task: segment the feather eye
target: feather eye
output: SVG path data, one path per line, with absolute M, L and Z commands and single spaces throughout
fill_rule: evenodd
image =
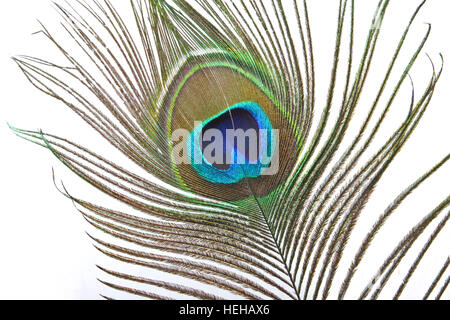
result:
M 375 237 L 398 206 L 425 181 L 447 163 L 449 155 L 396 198 L 367 233 L 350 265 L 341 261 L 350 238 L 375 188 L 420 122 L 430 103 L 442 71 L 434 66 L 426 86 L 418 97 L 414 89 L 407 114 L 380 146 L 372 147 L 386 118 L 429 36 L 429 27 L 390 93 L 386 89 L 413 23 L 425 2 L 421 3 L 413 14 L 393 53 L 373 103 L 363 107 L 359 103 L 371 70 L 378 41 L 390 0 L 379 0 L 361 56 L 355 56 L 355 4 L 354 0 L 340 0 L 337 15 L 337 29 L 327 92 L 317 92 L 313 35 L 307 1 L 227 1 L 223 0 L 167 1 L 130 1 L 135 23 L 129 26 L 109 1 L 80 1 L 74 7 L 55 5 L 64 22 L 64 30 L 81 50 L 85 62 L 62 47 L 46 27 L 41 31 L 60 51 L 69 67 L 30 57 L 19 57 L 14 59 L 33 86 L 63 103 L 86 122 L 109 143 L 148 174 L 142 175 L 74 142 L 50 134 L 12 128 L 16 134 L 48 149 L 67 167 L 92 186 L 127 205 L 130 211 L 124 212 L 82 200 L 62 189 L 90 224 L 113 240 L 107 241 L 100 236 L 91 237 L 99 251 L 115 260 L 142 268 L 145 274 L 136 274 L 100 267 L 115 282 L 101 281 L 115 290 L 154 299 L 180 298 L 217 299 L 233 297 L 249 299 L 327 299 L 333 286 L 338 288 L 338 298 L 345 298 L 353 278 Z M 441 217 L 450 204 L 448 197 L 409 232 L 380 266 L 377 273 L 360 294 L 360 298 L 378 298 L 394 272 L 418 239 L 438 221 L 438 225 L 410 268 L 394 298 L 399 298 L 429 248 L 444 228 L 449 216 Z M 441 281 L 448 266 L 447 261 L 425 295 L 426 299 L 438 286 L 440 298 L 449 284 Z M 353 119 L 358 108 L 366 110 L 361 121 Z M 336 275 L 338 269 L 348 270 L 342 281 Z M 324 104 L 319 107 L 316 97 L 325 96 Z M 359 128 L 354 135 L 349 129 L 352 124 Z M 337 83 L 340 78 L 344 84 L 342 89 Z M 342 48 L 348 41 L 349 51 Z
M 246 63 L 222 55 L 217 56 L 200 56 L 190 57 L 177 73 L 174 81 L 169 85 L 160 110 L 159 122 L 167 128 L 162 142 L 171 153 L 168 157 L 176 164 L 176 157 L 187 157 L 184 162 L 176 165 L 174 172 L 188 189 L 196 193 L 224 200 L 242 200 L 251 196 L 262 197 L 269 195 L 287 176 L 281 172 L 267 176 L 264 171 L 276 161 L 277 166 L 294 167 L 295 158 L 272 159 L 275 154 L 284 153 L 298 153 L 299 138 L 295 134 L 295 128 L 290 127 L 288 119 L 280 105 L 269 90 L 265 88 L 261 80 L 264 71 L 244 69 Z M 250 143 L 243 142 L 241 147 L 231 141 L 235 137 L 227 138 L 227 130 L 235 131 L 240 130 L 255 142 L 254 159 L 249 159 L 250 151 Z M 173 151 L 173 136 L 179 130 L 187 131 L 190 135 L 180 142 L 182 146 Z M 205 139 L 218 142 L 217 153 L 212 157 Z M 217 137 L 208 137 L 208 132 L 212 134 L 217 133 Z M 281 139 L 275 139 L 274 130 Z M 181 134 L 175 136 L 182 138 Z

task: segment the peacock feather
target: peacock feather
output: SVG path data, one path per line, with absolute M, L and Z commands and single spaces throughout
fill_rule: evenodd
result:
M 419 94 L 413 87 L 410 103 L 401 107 L 396 102 L 402 88 L 409 86 L 408 77 L 430 34 L 430 26 L 426 24 L 423 38 L 410 53 L 408 61 L 401 58 L 412 25 L 425 2 L 418 6 L 393 50 L 386 70 L 372 65 L 390 0 L 379 0 L 363 48 L 355 48 L 355 32 L 363 29 L 356 21 L 354 0 L 338 0 L 334 49 L 328 55 L 331 62 L 326 91 L 318 91 L 313 35 L 307 1 L 255 0 L 246 1 L 208 0 L 130 0 L 134 23 L 126 22 L 110 1 L 92 0 L 57 6 L 66 37 L 76 44 L 78 51 L 67 50 L 43 24 L 41 32 L 61 53 L 64 64 L 22 55 L 13 59 L 35 87 L 67 106 L 118 151 L 140 168 L 139 173 L 75 142 L 48 133 L 12 128 L 17 135 L 50 150 L 63 164 L 86 182 L 126 206 L 123 210 L 101 205 L 76 197 L 62 185 L 59 189 L 102 236 L 91 236 L 96 248 L 105 255 L 123 263 L 116 269 L 99 267 L 112 281 L 101 281 L 115 290 L 152 299 L 185 298 L 214 299 L 309 299 L 346 298 L 353 281 L 375 238 L 404 200 L 449 160 L 449 154 L 427 172 L 411 179 L 417 179 L 391 202 L 358 244 L 349 241 L 373 192 L 419 124 L 429 106 L 442 71 L 431 63 L 430 74 Z M 394 298 L 399 298 L 431 246 L 449 221 L 448 196 L 409 231 L 384 259 L 374 259 L 379 265 L 356 298 L 377 299 L 402 263 L 408 263 L 408 272 L 395 290 Z M 444 277 L 449 264 L 449 260 L 437 268 L 435 278 L 424 298 L 442 296 L 450 281 Z M 361 103 L 368 76 L 373 69 L 382 76 L 371 103 Z M 405 110 L 403 117 L 387 136 L 379 132 L 394 107 Z M 427 234 L 432 234 L 413 260 L 404 259 L 416 243 Z M 240 138 L 227 133 L 244 133 L 242 144 L 234 143 Z M 393 76 L 397 67 L 403 68 L 398 79 Z M 144 271 L 134 273 L 128 264 Z

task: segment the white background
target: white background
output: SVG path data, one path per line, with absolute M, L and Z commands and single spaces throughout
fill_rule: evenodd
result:
M 7 122 L 17 127 L 34 130 L 41 128 L 45 131 L 71 137 L 77 141 L 88 141 L 93 145 L 101 144 L 101 140 L 59 103 L 43 95 L 30 85 L 10 57 L 19 54 L 27 54 L 52 58 L 54 52 L 49 49 L 50 44 L 40 36 L 31 34 L 40 29 L 36 19 L 57 27 L 56 15 L 52 9 L 50 1 L 42 0 L 0 1 L 0 103 L 1 169 L 0 198 L 0 299 L 96 299 L 105 290 L 95 279 L 101 275 L 94 266 L 102 259 L 92 246 L 85 232 L 87 225 L 75 209 L 71 202 L 58 193 L 51 178 L 54 167 L 57 179 L 63 179 L 66 185 L 82 193 L 92 190 L 83 187 L 83 182 L 75 178 L 54 159 L 49 152 L 15 137 L 7 126 Z M 368 205 L 368 215 L 379 212 L 405 187 L 449 152 L 450 88 L 450 67 L 446 67 L 433 101 L 422 123 L 401 155 L 395 162 Z M 400 214 L 395 217 L 386 234 L 375 250 L 382 252 L 387 243 L 400 237 L 407 226 L 411 226 L 448 195 L 450 173 L 448 164 L 406 203 Z M 442 52 L 445 58 L 450 59 L 450 43 L 448 35 L 450 29 L 449 0 L 429 0 L 418 19 L 412 37 L 412 45 L 417 44 L 426 27 L 423 23 L 430 22 L 434 26 L 426 51 L 439 66 L 438 52 Z M 383 33 L 387 40 L 377 51 L 380 61 L 391 56 L 393 48 L 389 37 L 395 40 L 419 1 L 393 0 L 385 30 L 396 31 Z M 406 297 L 416 297 L 423 292 L 450 252 L 450 229 L 446 227 L 416 281 L 418 285 L 413 286 Z M 334 26 L 334 7 L 337 1 L 314 0 L 312 11 L 313 30 L 320 56 L 327 57 L 327 43 L 317 40 L 329 38 Z M 422 56 L 418 61 L 419 66 L 412 75 L 419 84 L 428 81 L 430 65 L 426 57 Z M 358 10 L 371 17 L 375 1 L 357 0 Z M 111 1 L 121 8 L 126 1 Z M 326 89 L 327 84 L 319 84 L 318 90 Z M 129 11 L 124 10 L 123 16 L 129 18 Z M 321 60 L 317 62 L 320 75 Z M 444 298 L 450 298 L 449 291 Z

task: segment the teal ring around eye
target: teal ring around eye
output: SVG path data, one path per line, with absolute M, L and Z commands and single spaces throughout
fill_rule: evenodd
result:
M 256 102 L 241 102 L 230 107 L 218 114 L 204 121 L 193 129 L 189 135 L 186 144 L 186 148 L 189 152 L 189 157 L 190 163 L 199 175 L 210 182 L 222 184 L 233 184 L 238 182 L 245 178 L 256 178 L 262 175 L 266 169 L 270 166 L 273 155 L 276 149 L 276 141 L 271 122 L 261 107 Z M 260 156 L 262 155 L 262 151 L 266 150 L 262 157 L 258 157 L 257 163 L 248 163 L 245 159 L 245 155 L 237 149 L 233 149 L 234 161 L 225 171 L 214 166 L 204 157 L 200 143 L 200 136 L 203 132 L 203 128 L 210 122 L 233 110 L 234 109 L 244 109 L 254 118 L 258 126 L 260 146 Z

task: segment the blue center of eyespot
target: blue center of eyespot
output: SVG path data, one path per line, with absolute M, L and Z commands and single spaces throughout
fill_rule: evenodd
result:
M 276 143 L 271 122 L 260 106 L 254 102 L 241 102 L 206 120 L 194 127 L 186 142 L 187 150 L 189 150 L 190 163 L 200 176 L 213 183 L 231 184 L 236 183 L 245 178 L 257 178 L 270 166 Z

